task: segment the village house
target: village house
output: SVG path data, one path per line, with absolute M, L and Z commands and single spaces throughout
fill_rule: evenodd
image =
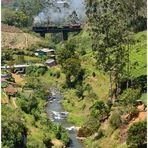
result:
M 56 66 L 56 61 L 53 59 L 48 59 L 45 63 L 46 65 L 50 67 L 55 66 Z
M 6 88 L 4 88 L 4 92 L 6 93 L 10 100 L 11 97 L 16 97 L 17 92 L 18 92 L 16 88 L 8 87 Z
M 7 79 L 11 78 L 11 74 L 10 73 L 6 73 L 2 74 L 1 72 L 1 80 L 2 78 Z
M 35 55 L 41 57 L 46 56 L 55 55 L 55 50 L 53 49 L 44 48 L 42 49 L 38 49 L 35 51 Z

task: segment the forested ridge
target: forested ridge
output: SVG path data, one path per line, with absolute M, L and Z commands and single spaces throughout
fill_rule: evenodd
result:
M 53 95 L 50 89 L 54 87 L 62 94 L 63 98 L 60 102 L 64 110 L 68 112 L 67 121 L 72 124 L 77 128 L 77 137 L 84 147 L 89 148 L 131 148 L 146 147 L 147 141 L 146 131 L 147 129 L 147 84 L 146 39 L 147 24 L 146 23 L 147 18 L 146 13 L 146 1 L 142 0 L 87 0 L 77 3 L 75 1 L 60 1 L 56 3 L 52 0 L 45 1 L 35 0 L 11 0 L 2 2 L 2 66 L 7 66 L 27 64 L 30 65 L 23 74 L 18 74 L 14 68 L 6 70 L 2 70 L 1 75 L 9 75 L 9 78 L 1 78 L 2 114 L 1 122 L 2 128 L 1 146 L 6 148 L 8 147 L 12 148 L 23 147 L 32 148 L 67 147 L 71 145 L 70 135 L 68 131 L 60 125 L 53 122 L 49 117 L 47 111 L 48 104 Z M 69 33 L 68 41 L 63 41 L 61 33 L 46 34 L 45 38 L 40 37 L 38 33 L 32 32 L 32 26 L 64 26 L 73 24 L 81 25 L 82 29 L 81 33 Z M 37 49 L 55 49 L 55 56 L 56 66 L 49 66 L 44 63 L 50 58 L 48 54 L 37 56 L 35 54 Z M 12 92 L 9 92 L 10 87 Z

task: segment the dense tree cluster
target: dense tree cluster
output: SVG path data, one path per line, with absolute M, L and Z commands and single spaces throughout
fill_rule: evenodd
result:
M 74 87 L 75 85 L 78 81 L 80 77 L 81 71 L 82 73 L 81 69 L 81 65 L 79 57 L 75 52 L 76 47 L 75 43 L 71 40 L 66 43 L 65 44 L 64 48 L 61 49 L 58 53 L 58 58 L 59 64 L 61 64 L 64 74 L 65 72 L 66 78 L 66 84 L 70 87 Z
M 21 114 L 21 110 L 15 110 L 15 111 L 11 108 L 4 105 L 3 107 L 2 105 L 2 122 L 1 120 L 2 126 L 2 147 L 6 147 L 4 146 L 11 147 L 23 147 L 24 145 L 24 139 L 27 133 L 27 129 L 23 115 Z

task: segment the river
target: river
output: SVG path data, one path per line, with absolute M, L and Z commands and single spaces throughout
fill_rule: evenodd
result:
M 50 91 L 51 89 L 52 96 L 49 100 L 47 107 L 47 112 L 48 116 L 50 119 L 52 121 L 57 124 L 59 124 L 69 132 L 69 134 L 71 142 L 70 146 L 67 148 L 82 148 L 84 147 L 80 141 L 76 138 L 77 134 L 77 132 L 75 126 L 71 124 L 67 121 L 68 112 L 65 112 L 65 111 L 62 106 L 60 102 L 63 97 L 62 97 L 61 93 L 56 90 L 55 88 L 51 88 Z

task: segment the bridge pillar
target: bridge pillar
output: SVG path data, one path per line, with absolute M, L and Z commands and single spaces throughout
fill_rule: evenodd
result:
M 46 33 L 42 32 L 40 34 L 41 37 L 45 38 L 45 34 Z
M 68 32 L 67 31 L 63 31 L 63 40 L 68 40 Z

